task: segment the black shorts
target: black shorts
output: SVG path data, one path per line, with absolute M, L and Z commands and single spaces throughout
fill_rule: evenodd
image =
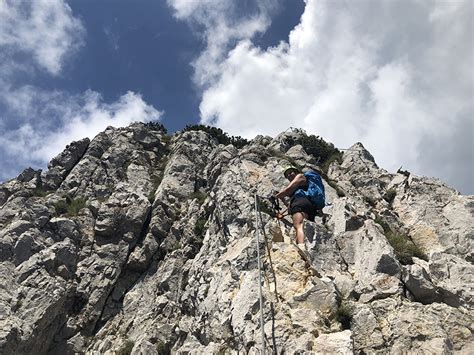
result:
M 307 197 L 295 197 L 290 200 L 289 214 L 292 215 L 298 212 L 303 212 L 307 214 L 309 220 L 314 222 L 317 211 L 318 213 L 316 206 L 313 205 Z

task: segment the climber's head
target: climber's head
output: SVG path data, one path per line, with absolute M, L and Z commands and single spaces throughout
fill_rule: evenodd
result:
M 295 176 L 300 173 L 299 169 L 294 166 L 285 166 L 283 170 L 284 175 L 288 180 L 292 181 Z

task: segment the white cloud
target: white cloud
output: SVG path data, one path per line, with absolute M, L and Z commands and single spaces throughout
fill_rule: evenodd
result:
M 78 96 L 71 96 L 61 93 L 41 92 L 28 87 L 18 90 L 19 97 L 28 98 L 23 102 L 28 103 L 22 111 L 40 119 L 23 122 L 18 128 L 6 130 L 5 127 L 0 127 L 0 145 L 3 155 L 15 160 L 16 165 L 29 166 L 45 166 L 46 162 L 59 153 L 71 142 L 86 137 L 92 138 L 109 126 L 126 126 L 135 121 L 145 122 L 159 119 L 162 113 L 144 102 L 140 95 L 130 92 L 122 96 L 115 102 L 111 104 L 103 103 L 101 97 L 98 93 L 90 91 Z M 45 111 L 49 115 L 48 120 L 44 119 Z
M 308 0 L 300 22 L 290 34 L 288 43 L 264 50 L 251 43 L 251 35 L 242 35 L 241 40 L 228 50 L 226 46 L 221 56 L 206 56 L 209 49 L 196 61 L 196 73 L 209 72 L 208 68 L 213 68 L 212 76 L 198 75 L 196 82 L 204 89 L 200 107 L 202 123 L 218 125 L 229 133 L 252 137 L 256 134 L 276 134 L 291 126 L 300 127 L 334 142 L 338 147 L 346 147 L 361 140 L 375 156 L 380 165 L 392 171 L 402 165 L 418 174 L 436 175 L 463 191 L 473 193 L 473 84 L 473 9 L 471 1 L 439 2 L 407 1 L 322 1 Z M 193 13 L 182 10 L 180 18 L 189 18 Z M 432 158 L 433 154 L 443 158 L 441 163 Z M 193 1 L 193 12 L 197 11 L 199 5 Z M 428 146 L 426 142 L 439 142 Z
M 108 126 L 125 126 L 136 121 L 158 120 L 163 113 L 145 103 L 139 94 L 131 92 L 126 93 L 113 103 L 104 103 L 99 93 L 92 91 L 74 95 L 67 92 L 57 91 L 49 91 L 27 84 L 28 80 L 40 70 L 54 76 L 60 75 L 68 58 L 75 54 L 84 43 L 85 29 L 79 20 L 73 16 L 71 9 L 64 0 L 20 0 L 16 1 L 0 0 L 0 180 L 10 178 L 28 165 L 42 169 L 50 159 L 59 153 L 72 141 L 88 137 L 92 138 Z
M 72 16 L 72 12 L 69 6 L 62 0 L 37 0 L 33 1 L 23 0 L 14 1 L 6 0 L 0 0 L 0 50 L 22 52 L 31 56 L 39 66 L 54 75 L 59 74 L 63 66 L 66 57 L 74 52 L 83 44 L 84 28 L 80 21 Z
M 205 49 L 193 64 L 195 69 L 194 81 L 200 85 L 205 86 L 217 79 L 220 74 L 219 63 L 224 59 L 231 44 L 236 41 L 247 38 L 251 38 L 257 34 L 265 31 L 270 24 L 270 17 L 279 8 L 281 0 L 260 0 L 241 2 L 230 0 L 167 0 L 168 4 L 173 10 L 176 18 L 188 21 L 195 31 L 201 33 L 206 44 Z M 247 5 L 254 11 L 243 11 L 238 7 Z

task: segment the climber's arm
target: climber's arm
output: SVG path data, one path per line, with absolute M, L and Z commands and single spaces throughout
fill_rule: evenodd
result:
M 307 180 L 304 174 L 298 174 L 288 185 L 288 186 L 276 194 L 274 196 L 281 199 L 286 196 L 291 196 L 296 189 L 301 186 L 303 186 L 307 184 Z

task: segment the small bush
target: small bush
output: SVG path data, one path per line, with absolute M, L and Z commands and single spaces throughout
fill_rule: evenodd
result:
M 208 194 L 198 191 L 196 191 L 191 194 L 190 194 L 188 198 L 191 200 L 196 199 L 197 199 L 200 205 L 202 205 L 205 201 L 208 196 Z
M 390 232 L 391 231 L 389 225 L 385 222 L 386 221 L 379 216 L 376 216 L 374 222 L 382 226 L 384 233 Z
M 342 164 L 342 154 L 341 152 L 337 152 L 335 153 L 334 153 L 325 161 L 321 164 L 320 165 L 321 169 L 326 173 L 328 173 L 329 167 L 334 161 L 336 161 L 340 164 Z
M 388 241 L 393 248 L 395 252 L 396 256 L 400 263 L 404 265 L 408 265 L 413 264 L 412 257 L 417 257 L 421 259 L 427 260 L 427 258 L 418 246 L 415 245 L 411 239 L 407 235 L 397 232 L 390 231 L 385 234 Z
M 303 134 L 296 139 L 289 139 L 288 143 L 292 145 L 296 145 L 298 144 L 302 145 L 305 151 L 309 154 L 315 157 L 319 158 L 319 164 L 326 173 L 330 163 L 334 161 L 342 162 L 342 152 L 335 148 L 333 144 L 325 141 L 319 136 Z
M 59 216 L 65 214 L 69 216 L 76 216 L 80 210 L 86 206 L 86 203 L 87 199 L 82 197 L 77 198 L 73 199 L 66 195 L 65 200 L 61 200 L 57 202 L 54 206 L 56 214 L 57 215 Z
M 196 221 L 194 228 L 194 234 L 199 237 L 203 237 L 205 233 L 206 230 L 205 225 L 207 221 L 207 220 L 202 218 L 198 218 Z
M 346 329 L 350 329 L 353 315 L 353 309 L 349 305 L 345 303 L 341 303 L 338 308 L 335 315 L 336 320 L 341 324 L 343 329 L 346 330 Z
M 156 344 L 156 348 L 158 355 L 170 355 L 171 353 L 169 346 L 165 343 L 161 341 L 157 343 Z
M 164 125 L 156 121 L 152 121 L 145 123 L 145 125 L 148 129 L 155 131 L 159 131 L 165 133 L 163 134 L 167 134 L 167 130 Z
M 132 340 L 128 339 L 127 339 L 122 347 L 117 351 L 117 355 L 130 355 L 134 346 L 135 343 Z
M 428 260 L 426 256 L 419 247 L 415 244 L 413 242 L 409 236 L 401 232 L 392 230 L 388 224 L 384 219 L 379 216 L 377 216 L 374 221 L 376 223 L 382 226 L 385 236 L 387 240 L 394 250 L 395 254 L 397 258 L 401 264 L 406 265 L 413 264 L 412 257 L 417 257 L 424 260 Z
M 245 139 L 239 136 L 230 136 L 220 128 L 197 124 L 199 125 L 187 125 L 183 130 L 183 132 L 190 131 L 203 131 L 207 133 L 213 137 L 217 139 L 218 143 L 226 145 L 231 144 L 238 148 L 242 148 L 250 143 Z
M 69 207 L 67 211 L 68 215 L 73 216 L 77 215 L 80 210 L 86 206 L 86 198 L 78 198 L 76 199 L 72 199 L 69 205 Z
M 163 135 L 161 138 L 161 142 L 167 144 L 171 141 L 172 137 L 171 135 Z
M 47 191 L 40 187 L 38 187 L 33 190 L 33 196 L 40 197 L 44 197 L 51 193 L 51 191 Z

